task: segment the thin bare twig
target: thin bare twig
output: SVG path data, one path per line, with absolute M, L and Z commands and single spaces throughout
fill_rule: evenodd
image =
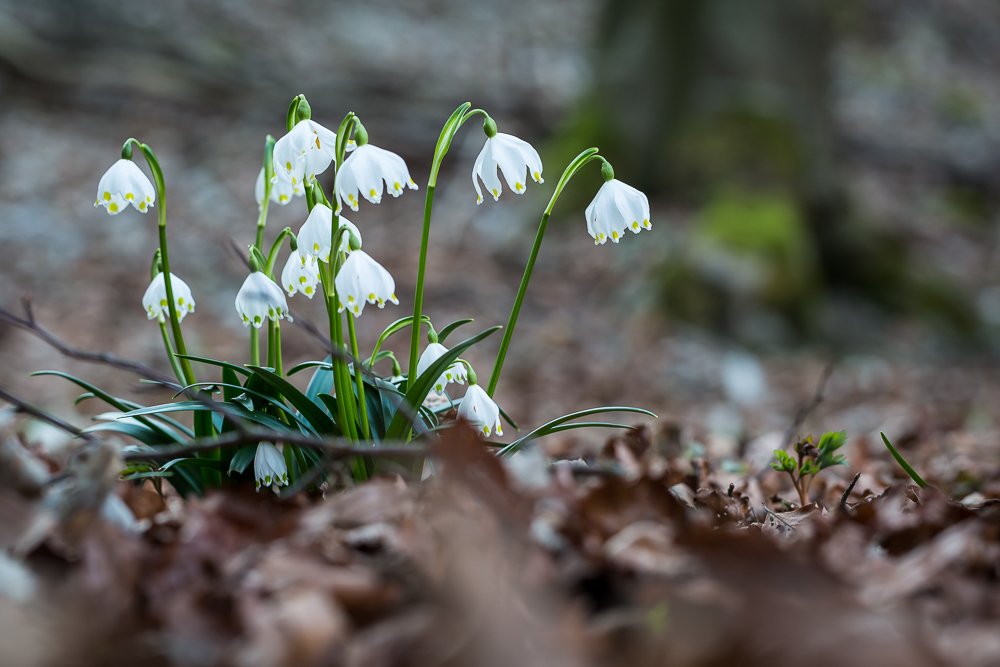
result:
M 155 382 L 172 386 L 177 386 L 172 378 L 143 363 L 122 358 L 107 352 L 95 352 L 72 347 L 43 327 L 35 320 L 31 306 L 31 297 L 26 294 L 21 300 L 24 318 L 9 310 L 0 307 L 0 320 L 29 332 L 45 342 L 67 357 L 87 362 L 104 364 L 142 376 Z
M 222 447 L 254 444 L 264 441 L 288 443 L 321 451 L 330 459 L 342 458 L 359 455 L 369 455 L 415 457 L 429 456 L 430 449 L 426 447 L 404 446 L 357 446 L 344 438 L 322 438 L 270 430 L 255 429 L 232 432 L 208 439 L 200 439 L 187 446 L 153 451 L 131 452 L 124 455 L 125 461 L 158 461 L 184 457 Z
M 786 432 L 782 449 L 786 449 L 791 442 L 796 432 L 801 426 L 809 415 L 823 400 L 826 385 L 834 369 L 835 361 L 831 360 L 825 367 L 815 389 L 813 396 L 808 402 L 800 407 L 795 416 L 792 423 Z
M 841 510 L 845 512 L 849 509 L 847 504 L 849 497 L 853 490 L 862 473 L 858 472 L 849 485 L 842 496 L 839 506 Z
M 73 435 L 89 442 L 97 442 L 96 438 L 90 434 L 84 432 L 68 423 L 28 402 L 6 388 L 0 385 L 0 398 L 17 407 L 18 412 L 23 413 L 50 424 Z

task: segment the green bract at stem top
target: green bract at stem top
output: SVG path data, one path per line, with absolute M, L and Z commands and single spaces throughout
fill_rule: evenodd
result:
M 132 151 L 131 145 L 134 144 L 140 147 L 153 175 L 158 199 L 158 218 L 159 240 L 161 254 L 160 258 L 168 304 L 168 309 L 176 352 L 175 357 L 179 355 L 179 363 L 186 384 L 192 384 L 197 381 L 189 360 L 184 357 L 188 354 L 176 310 L 173 291 L 166 234 L 165 183 L 162 171 L 154 152 L 149 146 L 133 138 L 129 138 L 122 147 L 122 158 L 131 159 Z
M 600 160 L 610 168 L 610 164 L 601 156 L 597 154 L 598 148 L 588 148 L 580 154 L 567 166 L 558 182 L 547 206 L 543 213 L 529 257 L 501 343 L 486 391 L 491 398 L 494 394 L 519 314 L 543 239 L 549 217 L 562 191 L 574 175 L 584 166 L 593 160 Z
M 459 128 L 474 115 L 481 114 L 484 118 L 484 129 L 491 125 L 495 135 L 495 124 L 484 110 L 476 109 L 470 111 L 471 103 L 466 102 L 458 107 L 445 123 L 436 144 L 425 197 L 424 215 L 414 301 L 413 323 L 420 323 L 422 319 L 422 306 L 430 223 L 435 187 L 441 164 Z M 417 325 L 412 328 L 409 363 L 408 384 L 416 380 L 420 331 L 421 327 Z

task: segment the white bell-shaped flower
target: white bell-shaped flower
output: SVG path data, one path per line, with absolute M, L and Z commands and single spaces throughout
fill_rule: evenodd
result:
M 640 191 L 614 178 L 604 183 L 593 200 L 585 211 L 588 231 L 597 244 L 603 244 L 609 239 L 618 244 L 626 228 L 637 234 L 643 229 L 651 229 L 649 204 L 646 195 Z
M 365 143 L 346 158 L 338 173 L 335 185 L 338 207 L 344 202 L 354 211 L 358 210 L 359 194 L 372 203 L 379 204 L 383 193 L 383 181 L 386 191 L 394 197 L 398 197 L 404 191 L 404 186 L 414 190 L 419 187 L 412 181 L 405 163 L 401 157 L 391 152 Z
M 137 165 L 132 160 L 120 159 L 107 170 L 100 180 L 95 206 L 103 206 L 110 215 L 117 215 L 129 204 L 142 213 L 146 213 L 148 209 L 154 206 L 156 195 L 155 189 L 150 181 Z
M 325 171 L 336 158 L 336 133 L 309 119 L 300 120 L 286 135 L 276 141 L 273 151 L 273 162 L 276 175 L 280 173 L 284 175 L 294 184 L 301 184 L 303 180 L 308 180 Z
M 316 288 L 320 280 L 318 261 L 313 257 L 307 258 L 303 260 L 297 250 L 293 250 L 289 256 L 281 275 L 281 283 L 287 292 L 288 296 L 292 297 L 297 291 L 311 299 L 316 293 Z
M 312 210 L 296 236 L 299 248 L 300 257 L 303 262 L 310 258 L 317 258 L 325 262 L 329 262 L 330 248 L 332 237 L 332 227 L 333 211 L 327 206 L 321 203 L 317 203 Z M 357 227 L 344 217 L 340 216 L 338 221 L 340 226 L 345 226 L 361 241 L 361 234 Z M 350 252 L 349 241 L 349 234 L 344 233 L 341 237 L 338 251 L 345 252 Z
M 499 408 L 486 392 L 477 384 L 470 384 L 458 409 L 458 417 L 468 421 L 488 438 L 494 430 L 498 436 L 503 436 Z
M 381 310 L 387 301 L 399 305 L 394 290 L 394 280 L 388 271 L 361 249 L 351 253 L 340 269 L 335 279 L 335 284 L 339 301 L 338 313 L 347 308 L 356 318 L 361 315 L 366 303 L 377 304 Z
M 246 278 L 236 297 L 235 304 L 236 309 L 242 320 L 245 327 L 252 324 L 256 328 L 260 328 L 266 319 L 276 320 L 286 318 L 291 321 L 284 293 L 279 286 L 262 272 L 254 271 Z
M 542 176 L 543 166 L 537 151 L 528 143 L 509 134 L 497 133 L 494 137 L 489 137 L 474 164 L 472 178 L 477 194 L 477 204 L 482 204 L 483 198 L 479 183 L 480 178 L 496 202 L 502 191 L 502 185 L 497 173 L 498 167 L 511 189 L 518 194 L 524 194 L 528 174 L 538 183 L 544 183 Z
M 286 463 L 283 455 L 274 444 L 260 441 L 254 459 L 254 470 L 256 481 L 256 491 L 260 490 L 261 486 L 268 487 L 275 485 L 279 486 L 288 484 Z
M 449 366 L 445 370 L 435 382 L 433 388 L 438 395 L 442 394 L 448 383 L 464 384 L 467 374 L 466 368 L 462 362 L 456 360 Z M 443 345 L 436 342 L 429 344 L 419 358 L 417 368 L 417 377 L 421 376 L 429 367 L 449 350 Z
M 169 305 L 164 277 L 164 273 L 160 272 L 153 279 L 146 290 L 142 299 L 142 304 L 147 313 L 148 319 L 169 318 Z M 195 310 L 195 303 L 190 289 L 186 283 L 171 272 L 170 276 L 172 289 L 175 300 L 175 308 L 177 313 L 178 321 L 182 321 L 187 314 Z
M 272 184 L 270 196 L 270 201 L 282 205 L 287 204 L 295 196 L 300 196 L 304 195 L 304 190 L 301 181 L 297 184 L 292 183 L 291 178 L 282 172 L 276 172 L 275 176 L 272 180 Z M 259 209 L 263 204 L 263 200 L 265 192 L 265 174 L 263 166 L 258 175 L 255 185 L 255 196 Z

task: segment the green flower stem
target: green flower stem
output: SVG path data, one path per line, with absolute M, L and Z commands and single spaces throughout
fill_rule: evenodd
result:
M 173 370 L 181 385 L 185 386 L 185 380 L 182 369 L 178 363 L 178 359 L 175 355 L 173 348 L 167 329 L 165 321 L 161 316 L 158 320 L 164 344 Z
M 268 318 L 267 358 L 266 365 L 271 368 L 275 367 L 275 350 L 274 346 L 275 338 L 275 320 Z
M 274 365 L 275 371 L 279 376 L 283 376 L 281 345 L 281 330 L 280 321 L 275 321 L 274 326 L 274 338 L 275 342 L 274 346 L 275 352 Z
M 364 390 L 363 373 L 364 366 L 360 359 L 360 355 L 356 336 L 353 316 L 348 312 L 347 317 L 348 329 L 352 355 L 354 358 L 354 375 L 356 384 L 358 401 L 358 407 L 363 435 L 366 440 L 371 440 L 371 432 L 368 417 Z
M 337 421 L 345 437 L 349 437 L 349 430 L 347 426 L 347 418 L 346 407 L 341 399 L 344 395 L 340 366 L 332 353 L 337 350 L 334 346 L 335 330 L 335 317 L 339 318 L 335 308 L 331 308 L 328 295 L 333 289 L 327 287 L 330 282 L 328 275 L 321 265 L 319 273 L 323 289 L 324 301 L 327 306 L 329 321 L 331 344 L 331 360 L 334 389 L 337 400 Z
M 275 141 L 273 136 L 267 135 L 265 142 L 264 161 L 264 170 L 265 174 L 264 185 L 264 196 L 258 219 L 255 246 L 259 248 L 262 247 L 264 230 L 268 213 L 270 197 L 273 185 L 271 179 L 273 176 L 273 152 Z
M 559 180 L 541 219 L 529 257 L 501 343 L 486 391 L 491 398 L 494 394 L 506 355 L 526 293 L 537 257 L 542 243 L 550 215 L 563 189 L 577 171 L 590 161 L 604 158 L 596 155 L 598 148 L 589 148 L 581 153 L 567 166 Z
M 124 144 L 134 144 L 140 147 L 154 177 L 158 200 L 158 217 L 160 257 L 168 303 L 168 309 L 175 346 L 176 354 L 187 355 L 187 349 L 183 338 L 173 293 L 166 235 L 165 182 L 162 170 L 152 149 L 146 144 L 141 143 L 133 138 L 129 138 Z M 180 365 L 186 385 L 193 384 L 197 381 L 194 374 L 189 360 L 181 357 L 177 360 Z
M 357 407 L 354 402 L 354 393 L 350 383 L 350 374 L 343 356 L 348 352 L 344 342 L 342 314 L 338 311 L 339 298 L 336 288 L 335 279 L 340 267 L 340 252 L 335 257 L 332 252 L 331 257 L 334 261 L 329 266 L 330 279 L 329 283 L 332 293 L 327 302 L 336 344 L 336 350 L 340 353 L 336 359 L 332 359 L 334 366 L 339 371 L 342 393 L 338 397 L 338 406 L 343 403 L 346 415 L 348 430 L 352 439 L 359 440 L 357 429 L 358 414 Z
M 251 322 L 250 327 L 250 356 L 251 364 L 255 366 L 260 366 L 259 337 L 259 331 Z
M 464 103 L 454 111 L 444 125 L 436 145 L 426 192 L 423 224 L 414 301 L 414 309 L 413 313 L 408 378 L 408 384 L 416 380 L 423 297 L 430 224 L 434 193 L 439 169 L 455 135 L 462 124 L 476 113 L 480 113 L 486 116 L 485 112 L 479 109 L 465 113 L 471 108 L 471 103 Z
M 264 270 L 265 274 L 273 281 L 278 282 L 274 276 L 274 268 L 282 243 L 286 237 L 293 237 L 294 235 L 290 227 L 285 227 L 279 234 L 275 240 L 267 256 L 266 263 Z

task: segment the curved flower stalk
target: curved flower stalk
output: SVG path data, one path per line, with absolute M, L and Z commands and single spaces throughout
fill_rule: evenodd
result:
M 332 224 L 333 212 L 327 205 L 318 202 L 313 208 L 296 236 L 298 242 L 300 259 L 304 262 L 307 258 L 315 258 L 325 262 L 330 262 L 330 246 L 333 234 Z M 361 233 L 353 223 L 341 216 L 338 221 L 341 227 L 345 226 L 361 241 Z M 349 240 L 351 234 L 343 234 L 339 246 L 339 252 L 350 252 Z
M 441 375 L 434 383 L 433 388 L 438 395 L 442 395 L 447 384 L 452 383 L 463 384 L 467 377 L 465 366 L 461 360 L 455 360 Z M 436 341 L 436 336 L 434 342 L 429 343 L 421 355 L 417 365 L 417 378 L 438 359 L 447 353 L 448 348 Z
M 595 241 L 595 245 L 605 243 L 609 239 L 614 243 L 618 243 L 622 237 L 626 228 L 637 235 L 642 229 L 651 230 L 649 203 L 646 194 L 614 178 L 612 170 L 610 180 L 606 180 L 585 212 L 588 232 Z
M 300 180 L 297 185 L 283 172 L 276 172 L 272 180 L 272 185 L 270 195 L 270 201 L 283 206 L 290 202 L 293 197 L 304 195 L 304 188 Z M 254 193 L 259 208 L 263 208 L 263 202 L 265 194 L 265 170 L 262 166 L 256 181 Z
M 537 183 L 543 183 L 542 173 L 543 169 L 542 162 L 536 150 L 528 143 L 512 135 L 496 132 L 496 125 L 491 120 L 485 125 L 488 137 L 474 164 L 472 178 L 477 195 L 477 204 L 484 202 L 479 183 L 479 179 L 497 202 L 502 191 L 502 185 L 497 173 L 499 168 L 512 191 L 518 194 L 525 193 L 528 173 Z
M 241 317 L 245 327 L 252 325 L 258 330 L 266 319 L 273 321 L 285 318 L 291 320 L 284 294 L 279 286 L 261 271 L 253 271 L 245 280 L 236 297 L 235 303 L 236 311 Z
M 261 486 L 269 487 L 273 484 L 279 486 L 288 484 L 287 469 L 286 463 L 282 454 L 275 445 L 267 442 L 260 442 L 254 458 L 254 470 L 256 481 L 256 489 L 259 493 Z
M 164 322 L 169 316 L 169 302 L 165 284 L 164 275 L 161 271 L 152 280 L 142 298 L 142 304 L 147 313 L 148 319 L 158 319 Z M 175 300 L 175 304 L 178 321 L 183 321 L 184 317 L 195 309 L 195 303 L 190 289 L 186 283 L 171 272 L 170 276 L 172 290 Z
M 301 258 L 298 250 L 293 250 L 287 260 L 281 275 L 281 284 L 287 292 L 288 297 L 292 297 L 297 292 L 301 293 L 310 299 L 316 294 L 316 287 L 320 280 L 320 276 L 318 263 L 314 257 Z
M 488 438 L 493 430 L 499 436 L 503 436 L 499 408 L 489 395 L 475 381 L 470 375 L 470 384 L 458 409 L 458 417 L 467 420 Z
M 398 197 L 404 191 L 404 187 L 415 190 L 419 188 L 411 178 L 405 163 L 400 156 L 367 143 L 367 134 L 359 122 L 354 131 L 358 146 L 350 156 L 346 158 L 338 171 L 335 186 L 335 195 L 338 201 L 338 214 L 344 201 L 354 211 L 358 210 L 359 194 L 373 204 L 381 203 L 384 182 L 386 191 L 394 197 Z
M 338 312 L 342 312 L 346 307 L 355 317 L 361 316 L 366 303 L 377 304 L 381 310 L 387 301 L 398 305 L 393 278 L 389 272 L 362 250 L 356 250 L 350 254 L 336 275 L 335 282 L 338 300 Z
M 155 204 L 156 192 L 152 184 L 138 166 L 130 159 L 122 158 L 113 164 L 100 179 L 95 207 L 102 206 L 111 215 L 118 215 L 129 203 L 138 211 L 145 213 Z
M 305 181 L 309 181 L 325 171 L 336 159 L 336 133 L 310 119 L 306 118 L 298 121 L 286 135 L 276 141 L 273 153 L 274 167 L 276 178 L 280 173 L 294 184 L 300 185 Z

